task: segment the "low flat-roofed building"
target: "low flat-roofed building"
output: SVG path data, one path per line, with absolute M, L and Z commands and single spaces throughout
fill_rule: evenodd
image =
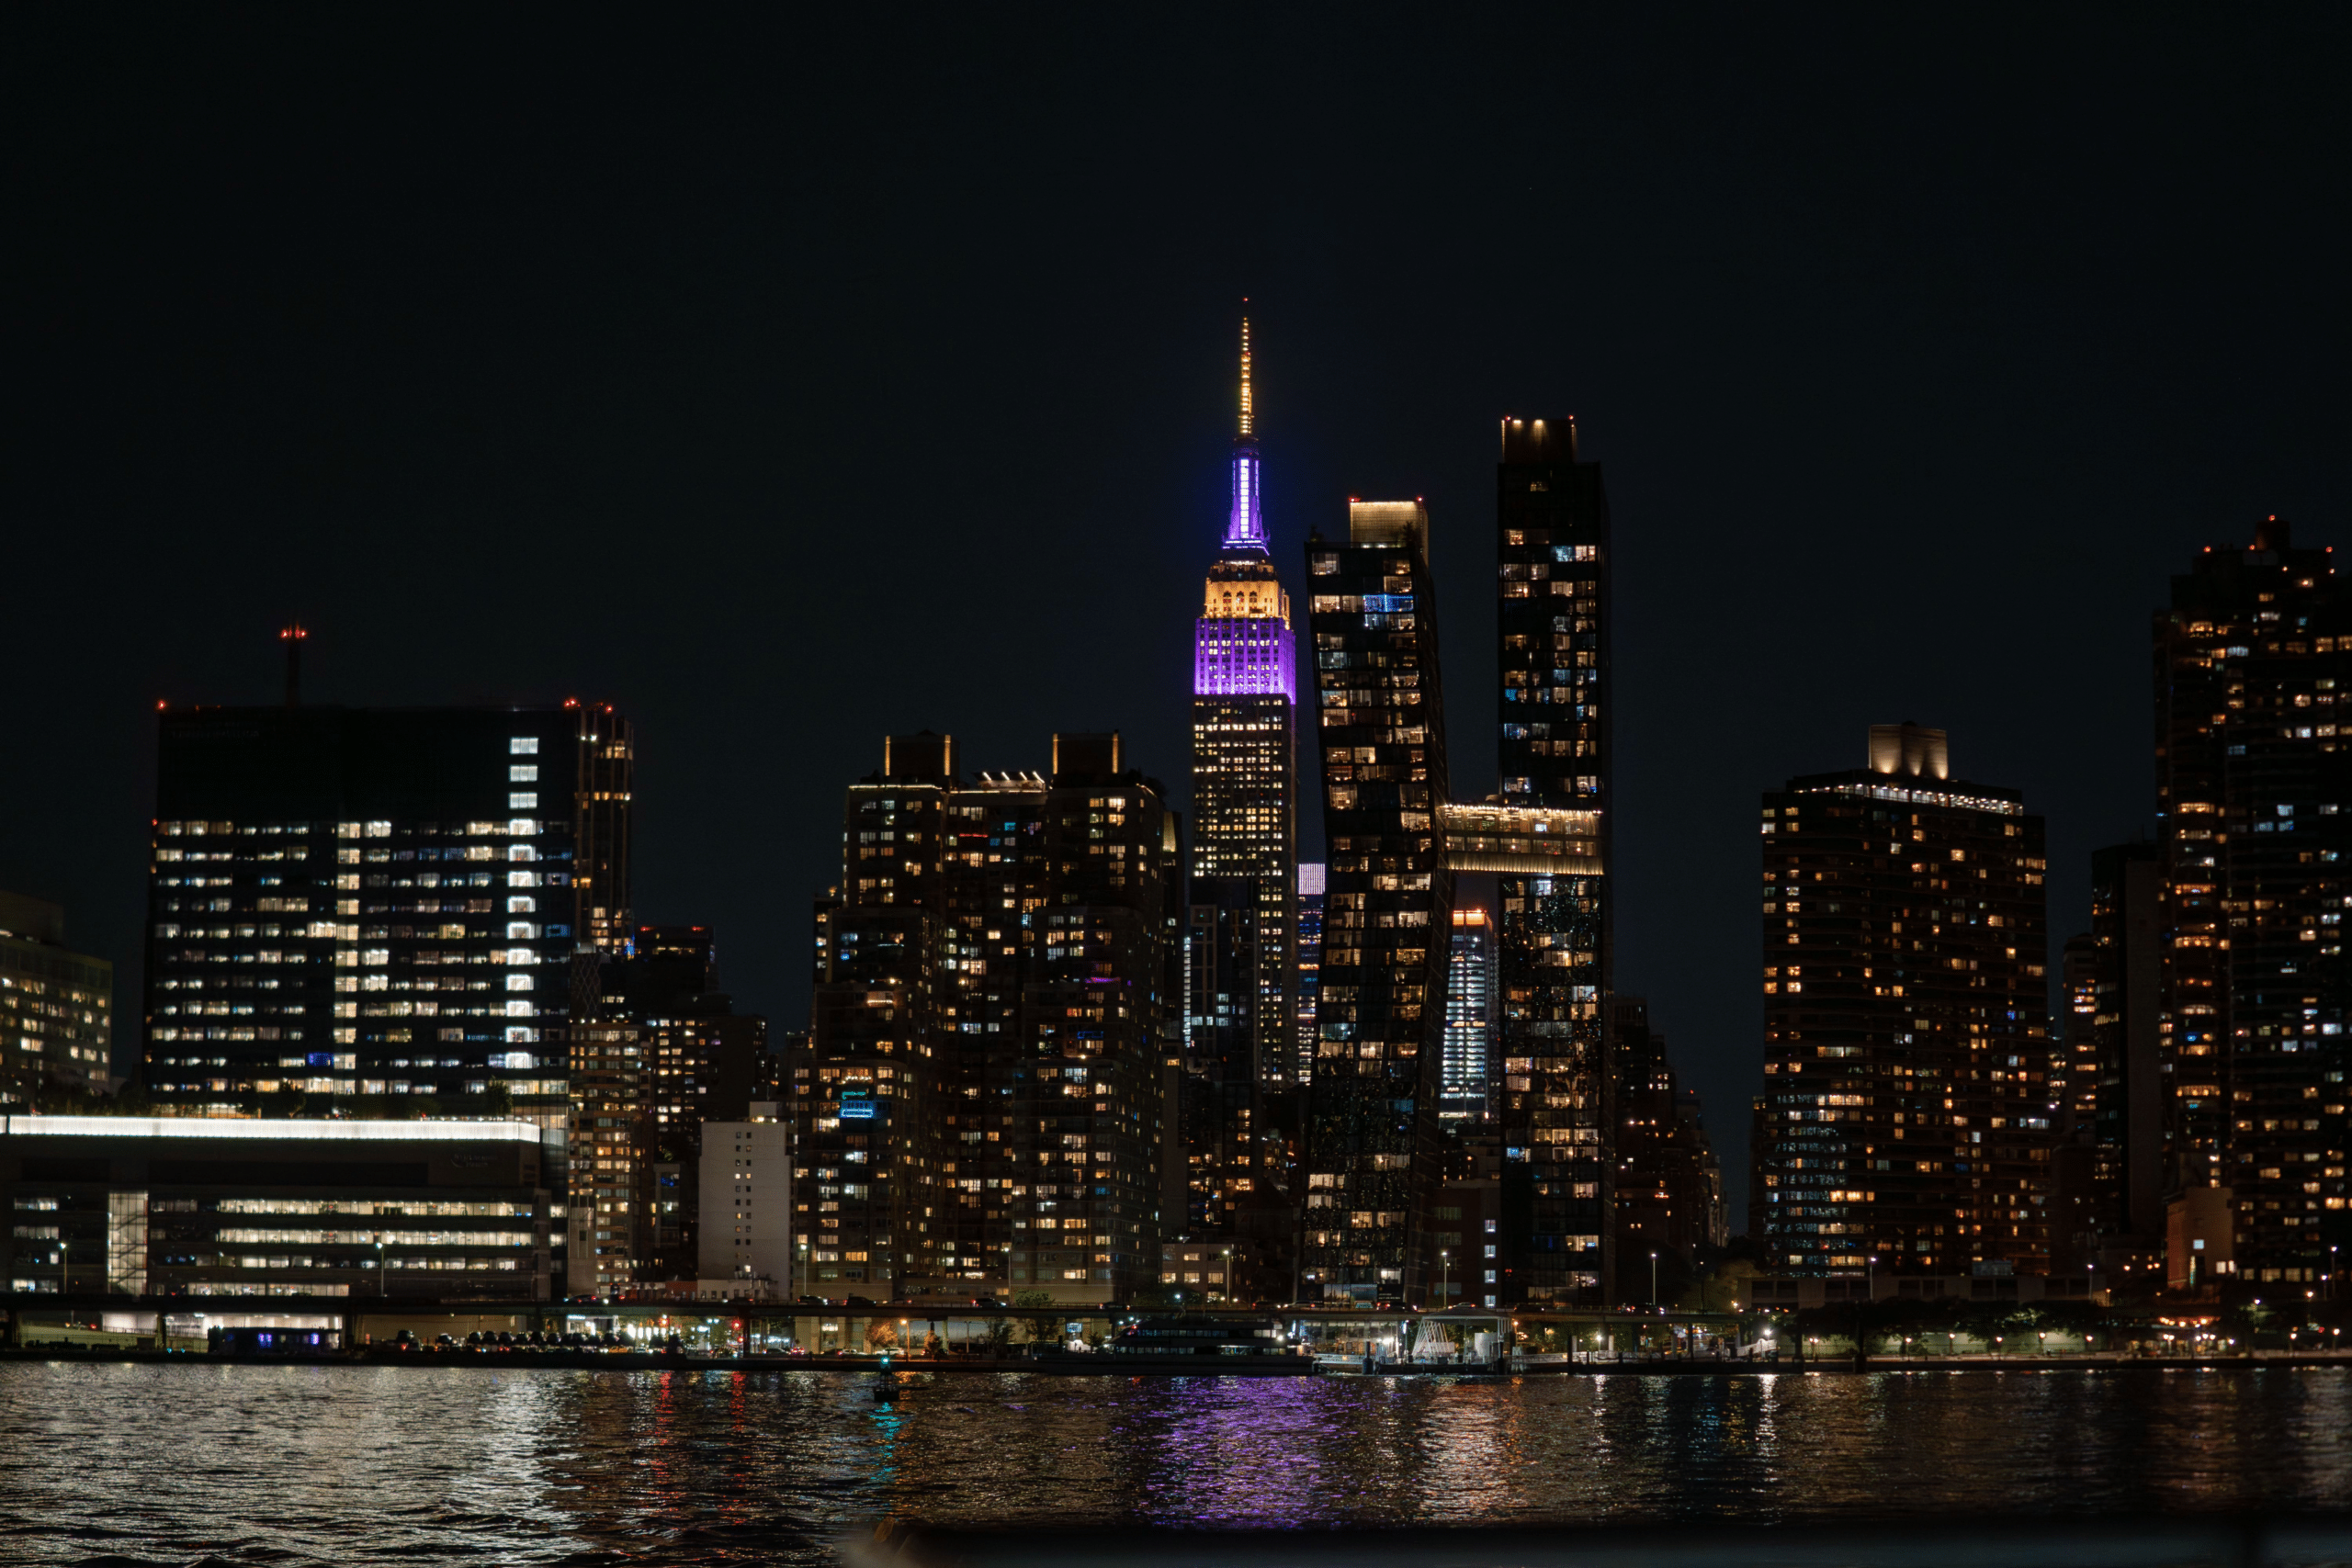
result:
M 1758 1276 L 1749 1282 L 1750 1300 L 1743 1304 L 1763 1311 L 1809 1310 L 1826 1305 L 1869 1301 L 1930 1301 L 2012 1302 L 2023 1304 L 2045 1301 L 2106 1303 L 2108 1283 L 2093 1274 L 2041 1275 L 1997 1272 L 1987 1269 L 1962 1274 L 1928 1276 L 1881 1273 L 1860 1276 Z
M 1189 1295 L 1203 1302 L 1230 1299 L 1234 1248 L 1230 1242 L 1195 1243 L 1170 1241 L 1162 1243 L 1160 1280 L 1163 1291 Z
M 10 1292 L 236 1297 L 391 1297 L 532 1301 L 550 1295 L 550 1205 L 540 1128 L 522 1122 L 264 1121 L 255 1119 L 0 1116 L 0 1200 L 9 1219 L 5 1277 Z

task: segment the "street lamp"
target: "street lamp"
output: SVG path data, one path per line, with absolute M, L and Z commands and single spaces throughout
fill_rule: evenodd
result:
M 1652 1303 L 1654 1307 L 1659 1304 L 1658 1298 L 1658 1269 L 1657 1265 L 1658 1254 L 1654 1249 L 1649 1255 L 1652 1265 Z
M 1442 1276 L 1440 1309 L 1442 1310 L 1450 1305 L 1450 1249 L 1441 1249 Z

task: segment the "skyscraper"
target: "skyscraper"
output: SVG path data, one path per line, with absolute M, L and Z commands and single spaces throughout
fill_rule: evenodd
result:
M 145 987 L 148 1088 L 153 1098 L 189 1113 L 297 1115 L 512 1111 L 553 1128 L 568 1122 L 567 1031 L 593 988 L 596 950 L 628 927 L 630 724 L 607 705 L 390 711 L 322 707 L 170 709 L 162 714 Z
M 1308 1100 L 1302 1290 L 1308 1296 L 1419 1301 L 1435 1283 L 1422 1241 L 1426 1201 L 1441 1175 L 1442 1138 L 1437 1114 L 1454 881 L 1442 847 L 1437 816 L 1449 796 L 1428 512 L 1418 502 L 1351 502 L 1349 536 L 1343 543 L 1311 535 L 1307 546 L 1327 842 L 1327 887 L 1317 1048 Z
M 566 1278 L 568 1293 L 581 1297 L 611 1297 L 650 1273 L 656 1249 L 654 1170 L 656 1142 L 651 1113 L 652 1059 L 644 1030 L 633 1021 L 589 1019 L 573 1022 L 569 1032 L 569 1190 L 566 1207 Z
M 1055 736 L 1051 773 L 956 775 L 950 739 L 929 734 L 888 739 L 884 768 L 849 789 L 840 900 L 820 906 L 820 974 L 809 1036 L 790 1065 L 797 1203 L 810 1202 L 814 1215 L 795 1238 L 799 1290 L 819 1296 L 1046 1292 L 1068 1302 L 1104 1302 L 1156 1281 L 1172 1129 L 1165 1069 L 1171 1043 L 1167 882 L 1176 873 L 1176 823 L 1155 784 L 1123 765 L 1116 734 Z
M 1506 808 L 1577 812 L 1591 850 L 1575 874 L 1501 876 L 1498 965 L 1503 994 L 1501 1123 L 1506 1244 L 1521 1251 L 1507 1302 L 1600 1303 L 1611 1299 L 1613 1114 L 1603 1006 L 1613 987 L 1608 877 L 1611 861 L 1610 521 L 1600 465 L 1577 461 L 1574 421 L 1504 420 L 1498 478 L 1500 710 L 1498 803 Z
M 707 926 L 640 926 L 626 935 L 620 953 L 603 963 L 594 1019 L 575 1025 L 572 1148 L 583 1172 L 637 1172 L 630 1223 L 595 1219 L 596 1211 L 581 1204 L 572 1223 L 571 1257 L 574 1288 L 604 1292 L 630 1280 L 692 1278 L 697 1266 L 704 1122 L 741 1122 L 768 1072 L 765 1019 L 736 1013 L 718 985 L 714 937 Z
M 1871 727 L 1868 768 L 1792 779 L 1762 800 L 1762 938 L 1766 1089 L 1754 1156 L 1766 1263 L 1776 1271 L 1833 1273 L 1954 1271 L 1978 1262 L 2006 1262 L 2021 1273 L 2046 1273 L 2051 1247 L 2047 1158 L 2050 1144 L 2043 823 L 2025 811 L 2019 792 L 1951 779 L 1945 733 L 1905 724 Z
M 1440 1119 L 1464 1132 L 1479 1130 L 1489 1118 L 1492 1055 L 1497 1038 L 1500 999 L 1493 917 L 1484 908 L 1467 908 L 1453 910 L 1440 1106 Z
M 2164 1107 L 2165 1190 L 2179 1204 L 2233 1216 L 2235 1269 L 2260 1283 L 2312 1283 L 2327 1273 L 2332 1247 L 2352 1248 L 2346 1073 L 2352 993 L 2346 989 L 2342 928 L 2352 883 L 2352 758 L 2338 715 L 2352 680 L 2352 622 L 2327 549 L 2295 548 L 2287 524 L 2273 516 L 2257 526 L 2250 547 L 2207 547 L 2172 584 L 2169 604 L 2153 617 L 2165 968 L 2159 1049 L 2169 1089 Z M 2190 1258 L 2172 1258 L 2172 1277 L 2188 1279 Z
M 1261 464 L 1254 427 L 1249 323 L 1242 321 L 1238 430 L 1232 448 L 1229 507 L 1220 551 L 1205 580 L 1203 611 L 1196 622 L 1193 710 L 1193 835 L 1190 870 L 1195 903 L 1217 903 L 1219 896 L 1205 884 L 1231 884 L 1245 889 L 1255 908 L 1249 947 L 1250 1032 L 1259 1084 L 1285 1085 L 1299 1081 L 1301 1066 L 1295 1039 L 1295 651 L 1289 601 L 1272 561 L 1262 512 Z

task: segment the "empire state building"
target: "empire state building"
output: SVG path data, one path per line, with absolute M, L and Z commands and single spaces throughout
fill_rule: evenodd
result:
M 1225 906 L 1239 941 L 1224 944 L 1234 957 L 1216 965 L 1233 983 L 1216 994 L 1196 982 L 1187 1001 L 1188 1034 L 1198 1040 L 1205 1024 L 1226 1038 L 1249 1041 L 1250 1077 L 1269 1088 L 1298 1083 L 1306 1074 L 1295 1027 L 1296 980 L 1296 884 L 1295 761 L 1295 651 L 1289 602 L 1270 558 L 1261 506 L 1261 457 L 1254 432 L 1249 323 L 1242 321 L 1238 421 L 1231 456 L 1230 505 L 1221 549 L 1206 578 L 1203 610 L 1196 623 L 1193 715 L 1193 904 Z

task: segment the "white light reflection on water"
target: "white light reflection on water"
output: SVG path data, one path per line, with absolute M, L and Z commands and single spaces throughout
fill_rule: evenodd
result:
M 910 1375 L 887 1404 L 868 1377 L 821 1373 L 600 1372 L 464 1368 L 140 1366 L 0 1364 L 0 1561 L 185 1563 L 208 1556 L 325 1564 L 466 1556 L 518 1563 L 822 1562 L 827 1540 L 887 1513 L 950 1524 L 1288 1526 L 1870 1517 L 1899 1514 L 2352 1508 L 2352 1372 L 2294 1371 L 1549 1378 L 1512 1383 L 1373 1379 L 1060 1379 L 1012 1375 Z

